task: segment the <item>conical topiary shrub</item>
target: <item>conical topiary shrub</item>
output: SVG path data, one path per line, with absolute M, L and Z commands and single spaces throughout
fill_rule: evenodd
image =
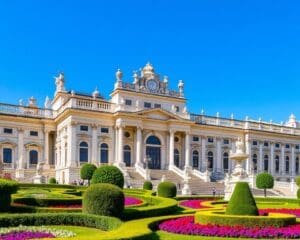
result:
M 238 182 L 235 187 L 234 191 L 229 202 L 225 213 L 229 215 L 244 215 L 255 216 L 259 215 L 257 206 L 249 187 L 248 183 L 244 182 Z

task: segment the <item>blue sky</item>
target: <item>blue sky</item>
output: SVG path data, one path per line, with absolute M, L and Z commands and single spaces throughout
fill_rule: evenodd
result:
M 246 115 L 253 119 L 260 117 L 264 120 L 285 121 L 292 112 L 300 118 L 300 13 L 300 4 L 296 1 L 169 1 L 147 0 L 116 1 L 32 0 L 21 1 L 11 0 L 1 0 L 0 8 L 0 102 L 17 103 L 20 98 L 26 100 L 33 95 L 38 99 L 38 103 L 42 105 L 47 94 L 52 99 L 54 91 L 54 76 L 60 71 L 65 72 L 67 89 L 90 93 L 97 87 L 107 99 L 115 81 L 115 71 L 119 67 L 123 70 L 125 80 L 132 81 L 132 71 L 140 68 L 150 61 L 160 75 L 168 75 L 171 87 L 176 89 L 179 78 L 185 81 L 185 93 L 188 100 L 188 107 L 191 112 L 198 113 L 204 108 L 206 114 L 213 115 L 220 111 L 221 116 L 229 117 L 232 112 L 238 118 L 244 119 Z

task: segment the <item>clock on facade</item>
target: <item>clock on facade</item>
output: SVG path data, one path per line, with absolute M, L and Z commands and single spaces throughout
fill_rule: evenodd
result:
M 147 84 L 147 88 L 151 91 L 156 91 L 158 87 L 158 83 L 153 79 L 149 79 L 151 80 L 148 80 L 146 84 Z

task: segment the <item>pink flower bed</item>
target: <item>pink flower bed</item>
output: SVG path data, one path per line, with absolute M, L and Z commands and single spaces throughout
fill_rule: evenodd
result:
M 173 233 L 189 235 L 211 236 L 220 237 L 230 237 L 253 238 L 300 238 L 300 224 L 290 225 L 292 226 L 278 228 L 272 227 L 256 227 L 248 228 L 244 226 L 230 226 L 206 225 L 198 224 L 194 223 L 194 216 L 188 216 L 175 219 L 167 220 L 159 224 L 159 229 L 165 231 Z
M 270 212 L 275 213 L 281 213 L 292 214 L 296 215 L 297 218 L 300 217 L 300 209 L 286 209 L 282 208 L 284 209 L 260 209 L 259 212 L 260 215 L 263 215 Z
M 200 199 L 196 199 L 198 200 L 190 200 L 182 201 L 180 204 L 180 206 L 187 207 L 195 209 L 207 208 L 211 208 L 210 207 L 204 206 L 201 204 L 204 202 L 209 201 L 211 200 Z
M 35 232 L 25 231 L 23 232 L 14 232 L 5 234 L 0 236 L 0 239 L 3 240 L 24 240 L 31 239 L 48 238 L 55 238 L 55 236 L 54 235 L 50 233 L 40 232 Z
M 131 197 L 125 197 L 125 206 L 137 205 L 143 203 L 143 201 L 137 198 Z

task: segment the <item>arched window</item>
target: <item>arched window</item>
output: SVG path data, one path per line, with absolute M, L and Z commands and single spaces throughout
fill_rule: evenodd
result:
M 8 164 L 12 163 L 12 149 L 10 148 L 3 148 L 3 163 L 7 163 Z
M 296 174 L 299 174 L 299 159 L 300 158 L 296 157 L 295 162 L 295 170 Z
M 269 166 L 268 161 L 269 161 L 268 158 L 269 160 L 268 155 L 264 155 L 264 171 L 267 172 L 268 172 L 268 164 Z
M 207 160 L 208 158 L 207 168 L 209 169 L 213 169 L 213 152 L 209 151 L 207 156 L 208 156 Z
M 279 157 L 277 154 L 275 157 L 275 172 L 278 173 L 279 171 Z
M 175 166 L 179 168 L 180 156 L 179 150 L 178 149 L 174 149 L 174 162 Z
M 252 156 L 252 160 L 253 170 L 255 173 L 257 170 L 257 154 L 253 154 Z
M 126 145 L 123 147 L 124 153 L 124 161 L 126 166 L 131 166 L 131 150 L 130 146 Z
M 285 161 L 285 169 L 286 173 L 289 173 L 289 156 L 286 156 Z
M 193 168 L 198 168 L 199 166 L 199 152 L 196 150 L 194 150 L 192 154 L 193 164 Z
M 103 142 L 100 146 L 100 162 L 103 163 L 108 163 L 108 144 L 104 143 Z
M 30 150 L 29 155 L 29 164 L 32 165 L 36 165 L 38 162 L 38 152 L 35 150 Z
M 161 145 L 161 143 L 158 137 L 157 137 L 153 135 L 151 137 L 150 135 L 147 139 L 146 144 L 155 145 Z
M 224 172 L 228 172 L 229 168 L 229 156 L 227 152 L 226 151 L 223 155 L 223 166 Z
M 79 158 L 80 162 L 88 162 L 88 143 L 84 142 L 81 142 L 80 145 L 80 152 L 79 156 L 80 154 Z

